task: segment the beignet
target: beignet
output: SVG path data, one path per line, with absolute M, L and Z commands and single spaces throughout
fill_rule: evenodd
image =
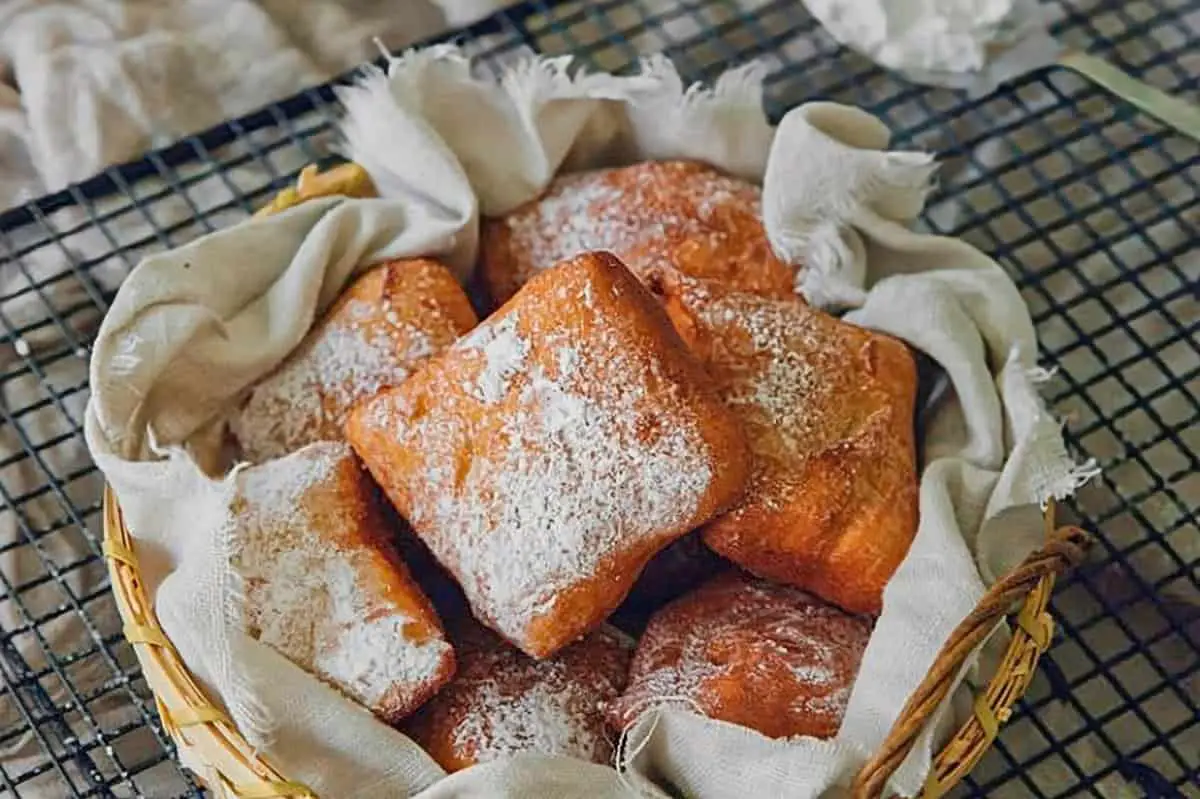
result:
M 778 260 L 771 250 L 760 218 L 761 188 L 725 175 L 704 164 L 680 161 L 638 163 L 629 167 L 565 174 L 555 179 L 541 197 L 503 217 L 483 220 L 481 247 L 481 272 L 494 302 L 505 302 L 532 276 L 582 252 L 600 250 L 612 252 L 641 278 L 649 267 L 666 264 L 694 277 L 711 279 L 745 290 L 772 296 L 793 296 L 796 269 Z
M 458 670 L 453 680 L 403 725 L 403 730 L 450 773 L 479 763 L 526 752 L 573 757 L 598 763 L 610 762 L 613 746 L 604 721 L 607 704 L 616 699 L 625 684 L 632 650 L 625 642 L 602 628 L 564 649 L 552 659 L 534 660 L 485 630 L 474 627 L 470 632 L 455 631 L 454 642 L 458 658 Z
M 547 657 L 596 627 L 618 606 L 649 559 L 660 549 L 739 499 L 750 458 L 739 423 L 717 396 L 701 366 L 679 338 L 657 301 L 613 256 L 595 252 L 538 275 L 503 308 L 396 389 L 387 390 L 353 410 L 347 425 L 347 436 L 396 507 L 463 588 L 475 616 L 533 657 Z
M 400 384 L 418 363 L 449 345 L 477 323 L 473 307 L 452 274 L 434 260 L 396 260 L 379 265 L 355 280 L 282 365 L 253 388 L 246 402 L 230 423 L 246 458 L 254 462 L 284 455 L 318 440 L 345 440 L 342 428 L 350 407 L 386 386 Z
M 391 723 L 404 718 L 435 692 L 453 673 L 455 658 L 434 611 L 390 543 L 391 532 L 384 523 L 376 490 L 345 442 L 317 442 L 283 458 L 245 469 L 237 475 L 238 493 L 233 505 L 235 552 L 231 563 L 244 582 L 246 623 L 250 634 Z
M 637 645 L 626 690 L 616 702 L 609 704 L 608 719 L 613 730 L 621 731 L 655 705 L 669 704 L 756 730 L 774 739 L 795 736 L 831 737 L 838 732 L 871 630 L 870 619 L 847 614 L 795 589 L 761 581 L 737 571 L 720 576 L 663 608 L 653 617 Z
M 840 321 L 797 300 L 776 300 L 702 283 L 664 270 L 651 278 L 677 328 L 703 360 L 726 401 L 743 422 L 754 454 L 752 477 L 742 503 L 704 528 L 704 540 L 718 553 L 760 576 L 808 590 L 852 613 L 879 613 L 883 588 L 907 552 L 916 531 L 918 486 L 915 456 L 914 407 L 917 386 L 914 358 L 899 340 Z

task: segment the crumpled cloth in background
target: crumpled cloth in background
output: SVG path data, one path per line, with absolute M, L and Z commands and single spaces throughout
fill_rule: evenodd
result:
M 328 79 L 378 55 L 374 36 L 390 49 L 400 48 L 452 26 L 462 25 L 507 4 L 504 0 L 404 0 L 395 3 L 360 0 L 161 0 L 151 3 L 126 0 L 69 0 L 49 4 L 32 0 L 9 0 L 0 6 L 0 210 L 88 178 L 110 165 L 138 159 L 143 153 Z

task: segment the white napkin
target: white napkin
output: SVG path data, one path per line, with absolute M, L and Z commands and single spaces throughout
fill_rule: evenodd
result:
M 1037 514 L 999 513 L 1067 494 L 1089 474 L 1071 462 L 1033 387 L 1034 329 L 1014 287 L 997 264 L 963 243 L 913 234 L 904 227 L 920 211 L 934 168 L 928 155 L 886 153 L 887 133 L 878 121 L 854 109 L 828 104 L 802 105 L 771 131 L 761 110 L 761 73 L 754 66 L 727 73 L 712 90 L 686 89 L 665 59 L 648 60 L 640 76 L 568 75 L 565 59 L 531 61 L 495 83 L 470 77 L 469 64 L 453 48 L 437 48 L 392 61 L 388 76 L 369 69 L 360 85 L 344 92 L 348 155 L 369 168 L 384 200 L 325 200 L 219 232 L 177 250 L 148 258 L 126 281 L 95 343 L 86 430 L 89 446 L 117 493 L 139 548 L 166 553 L 167 572 L 147 577 L 162 624 L 192 669 L 227 707 L 244 733 L 290 776 L 328 797 L 397 797 L 428 788 L 426 796 L 662 795 L 651 779 L 694 796 L 818 795 L 849 778 L 881 740 L 950 631 L 978 601 L 987 575 L 1022 558 L 1041 534 L 1014 521 Z M 673 710 L 653 712 L 635 725 L 625 743 L 622 772 L 559 758 L 519 758 L 478 767 L 438 782 L 440 770 L 413 744 L 240 631 L 223 524 L 229 481 L 204 477 L 196 463 L 215 462 L 216 432 L 240 392 L 282 360 L 357 269 L 387 256 L 439 254 L 462 272 L 474 260 L 476 212 L 499 213 L 535 196 L 562 166 L 674 157 L 701 158 L 725 170 L 765 181 L 764 219 L 780 256 L 805 259 L 804 288 L 852 307 L 851 320 L 900 335 L 941 362 L 955 388 L 928 425 L 917 540 L 885 593 L 883 612 L 866 654 L 841 733 L 832 741 L 772 741 L 746 730 Z M 932 724 L 892 781 L 893 789 L 910 796 L 924 780 L 936 738 Z M 944 728 L 950 702 L 938 711 Z
M 1038 0 L 805 0 L 805 5 L 835 39 L 911 80 L 970 91 L 974 96 L 985 96 L 1013 77 L 1050 65 L 1062 49 L 1047 30 L 1049 11 Z

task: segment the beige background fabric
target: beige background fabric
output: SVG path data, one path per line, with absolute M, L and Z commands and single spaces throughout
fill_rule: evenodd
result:
M 858 102 L 886 103 L 893 128 L 921 130 L 906 142 L 949 154 L 938 175 L 945 192 L 929 213 L 939 230 L 967 226 L 971 241 L 986 251 L 1007 251 L 1006 265 L 1038 278 L 1022 288 L 1045 347 L 1060 353 L 1062 373 L 1043 387 L 1086 450 L 1108 468 L 1080 497 L 1113 548 L 1139 547 L 1115 567 L 1109 546 L 1098 547 L 1087 583 L 1069 588 L 1056 603 L 1079 637 L 1059 643 L 1052 655 L 1066 679 L 1080 683 L 1066 699 L 1041 675 L 1031 693 L 1040 711 L 1007 727 L 1002 739 L 1019 763 L 1048 749 L 1052 738 L 1066 743 L 1014 776 L 1012 760 L 993 754 L 976 771 L 981 780 L 1009 774 L 994 796 L 1033 796 L 1105 771 L 1098 790 L 1109 796 L 1141 795 L 1111 768 L 1121 753 L 1175 778 L 1200 769 L 1200 733 L 1191 710 L 1200 699 L 1200 677 L 1193 668 L 1200 639 L 1200 592 L 1180 562 L 1195 561 L 1200 487 L 1182 452 L 1200 450 L 1187 387 L 1165 388 L 1172 374 L 1195 382 L 1198 354 L 1171 320 L 1200 319 L 1200 300 L 1180 287 L 1200 279 L 1194 182 L 1197 146 L 1128 114 L 1065 74 L 988 101 L 950 124 L 924 121 L 959 102 L 945 93 L 931 93 L 928 106 L 895 98 L 896 81 L 869 74 L 847 86 L 845 75 L 867 73 L 862 59 L 835 52 L 828 37 L 797 23 L 799 12 L 762 0 L 679 5 L 670 0 L 642 0 L 590 15 L 574 3 L 528 22 L 532 43 L 553 53 L 581 46 L 599 67 L 622 68 L 633 53 L 670 48 L 687 71 L 709 68 L 776 35 L 763 57 L 769 70 L 804 60 L 805 67 L 769 81 L 768 96 L 776 105 L 823 93 Z M 0 574 L 20 591 L 24 609 L 0 600 L 0 618 L 25 660 L 46 672 L 49 652 L 71 664 L 59 679 L 52 671 L 39 682 L 60 707 L 73 700 L 67 683 L 80 689 L 96 722 L 72 711 L 57 735 L 102 742 L 92 758 L 110 779 L 132 766 L 116 795 L 177 795 L 183 788 L 170 765 L 136 769 L 163 746 L 146 727 L 151 706 L 131 701 L 111 674 L 134 667 L 105 588 L 106 576 L 79 524 L 98 532 L 98 482 L 81 443 L 88 343 L 98 321 L 96 291 L 112 289 L 141 256 L 244 217 L 238 194 L 261 191 L 267 181 L 328 150 L 329 136 L 297 123 L 309 149 L 279 145 L 285 134 L 262 130 L 219 154 L 221 177 L 189 165 L 178 169 L 187 194 L 154 199 L 155 180 L 141 181 L 134 190 L 152 206 L 153 223 L 121 199 L 99 205 L 106 231 L 73 229 L 89 220 L 81 210 L 58 212 L 43 223 L 63 236 L 62 244 L 38 244 L 32 227 L 0 235 L 0 281 L 0 330 L 21 330 L 21 345 L 0 343 L 0 403 L 18 415 L 0 426 L 0 481 L 16 507 L 0 509 Z M 55 187 L 32 167 L 31 149 L 56 161 L 54 122 L 77 118 L 93 152 L 123 159 L 272 98 L 373 55 L 369 34 L 394 45 L 420 33 L 388 3 L 306 3 L 303 17 L 289 20 L 290 3 L 244 4 L 275 22 L 245 26 L 271 35 L 222 38 L 219 25 L 183 13 L 170 23 L 178 68 L 167 74 L 124 66 L 143 42 L 155 43 L 148 9 L 177 6 L 114 2 L 5 3 L 0 14 L 0 195 L 15 199 Z M 1168 90 L 1200 74 L 1200 19 L 1165 2 L 1072 0 L 1049 5 L 1053 13 L 1072 13 L 1067 42 L 1084 47 L 1102 36 L 1121 40 L 1111 53 Z M 244 74 L 258 75 L 271 59 L 298 64 L 289 79 L 239 80 L 216 99 L 203 83 L 208 62 L 217 57 L 246 65 Z M 6 739 L 0 764 L 11 775 L 49 761 L 35 735 Z M 59 101 L 37 125 L 25 114 L 18 86 L 39 85 Z M 63 780 L 52 770 L 22 786 L 23 796 L 61 796 Z M 0 697 L 0 731 L 23 724 L 9 695 Z M 1171 731 L 1174 754 L 1152 744 L 1155 730 Z M 83 178 L 104 164 L 81 160 L 67 179 Z M 218 37 L 216 44 L 186 46 L 202 29 Z M 1143 396 L 1158 415 L 1123 410 Z M 138 121 L 135 127 L 87 124 L 112 117 Z M 1164 531 L 1167 547 L 1144 536 L 1146 526 Z M 223 18 L 235 24 L 234 4 L 222 3 Z M 68 763 L 70 778 L 85 785 L 88 777 Z M 94 620 L 89 630 L 78 618 L 77 606 Z M 1123 710 L 1126 696 L 1138 698 L 1136 711 Z M 30 142 L 35 131 L 48 131 L 43 144 Z M 53 567 L 67 587 L 45 578 Z M 1022 211 L 999 209 L 1016 197 Z M 67 479 L 51 491 L 50 476 Z M 501 40 L 486 36 L 477 50 Z
M 363 0 L 308 0 L 300 6 L 287 0 L 169 0 L 149 4 L 119 0 L 71 0 L 54 3 L 13 0 L 0 5 L 0 191 L 2 208 L 90 177 L 110 165 L 136 159 L 146 151 L 330 78 L 378 55 L 373 38 L 398 49 L 453 25 L 463 25 L 507 4 L 502 0 L 405 0 L 395 4 Z

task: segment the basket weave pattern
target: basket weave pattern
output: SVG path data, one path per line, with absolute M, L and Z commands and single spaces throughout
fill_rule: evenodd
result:
M 887 780 L 908 755 L 931 714 L 949 692 L 964 661 L 1004 617 L 1016 611 L 1014 633 L 995 675 L 975 700 L 973 716 L 958 729 L 935 758 L 921 795 L 925 799 L 939 798 L 965 777 L 990 747 L 1017 700 L 1027 691 L 1042 653 L 1051 645 L 1054 623 L 1047 608 L 1057 578 L 1082 560 L 1089 540 L 1085 532 L 1074 526 L 1056 527 L 1053 503 L 1044 510 L 1046 542 L 1015 569 L 996 582 L 948 638 L 925 678 L 914 691 L 880 749 L 856 774 L 850 792 L 855 799 L 882 797 Z M 308 786 L 289 780 L 255 751 L 225 712 L 204 693 L 159 625 L 139 570 L 134 543 L 111 488 L 106 488 L 103 501 L 104 552 L 125 638 L 131 643 L 152 692 L 164 727 L 178 748 L 180 758 L 217 796 L 226 799 L 316 798 Z M 365 197 L 374 193 L 369 177 L 356 164 L 345 164 L 320 174 L 314 165 L 302 171 L 296 187 L 283 190 L 255 216 L 273 214 L 315 197 L 335 195 Z

